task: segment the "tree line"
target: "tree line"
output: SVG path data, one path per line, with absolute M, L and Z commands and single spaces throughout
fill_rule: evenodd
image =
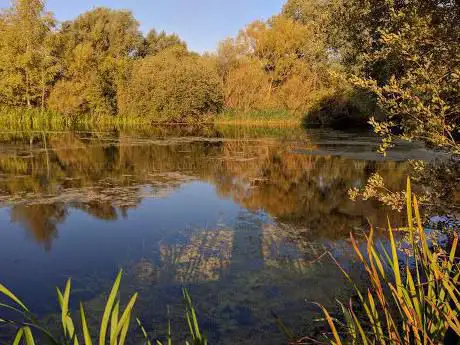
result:
M 458 152 L 458 127 L 460 116 L 460 0 L 288 0 L 280 13 L 266 21 L 256 21 L 243 28 L 237 36 L 220 42 L 216 53 L 197 54 L 189 51 L 185 43 L 178 36 L 152 30 L 145 37 L 139 29 L 139 24 L 129 11 L 98 8 L 85 13 L 73 20 L 60 23 L 47 11 L 43 0 L 14 0 L 11 7 L 0 13 L 0 105 L 34 107 L 53 110 L 65 116 L 77 116 L 82 114 L 143 117 L 158 121 L 183 121 L 189 119 L 204 119 L 225 109 L 247 112 L 271 110 L 287 110 L 290 114 L 306 115 L 309 124 L 349 123 L 353 120 L 373 123 L 375 130 L 385 138 L 382 149 L 391 147 L 391 137 L 395 132 L 409 139 L 417 138 Z
M 45 3 L 41 0 L 15 0 L 10 8 L 3 11 L 0 16 L 0 101 L 1 105 L 47 108 L 58 112 L 64 116 L 77 116 L 82 114 L 107 115 L 116 115 L 123 111 L 131 109 L 131 98 L 134 87 L 155 88 L 153 102 L 163 97 L 167 98 L 155 109 L 148 105 L 148 111 L 161 113 L 175 110 L 162 109 L 170 104 L 169 100 L 174 96 L 171 92 L 181 83 L 173 77 L 176 72 L 181 79 L 185 78 L 189 86 L 198 85 L 197 92 L 201 82 L 206 87 L 210 87 L 206 92 L 219 103 L 219 95 L 220 85 L 213 85 L 211 68 L 201 68 L 203 64 L 198 55 L 188 52 L 186 44 L 178 36 L 152 30 L 144 37 L 139 28 L 139 24 L 129 11 L 104 8 L 97 8 L 81 15 L 74 20 L 64 22 L 59 25 L 53 15 L 45 10 Z M 170 80 L 170 85 L 159 85 L 161 78 Z M 183 67 L 179 72 L 175 69 L 179 66 Z M 143 74 L 150 74 L 143 80 Z M 159 94 L 160 90 L 167 94 Z M 218 103 L 216 110 L 220 109 Z

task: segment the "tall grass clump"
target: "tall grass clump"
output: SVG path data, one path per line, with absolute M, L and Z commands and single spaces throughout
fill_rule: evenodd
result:
M 277 110 L 264 110 L 242 111 L 231 109 L 226 109 L 226 110 L 216 115 L 213 122 L 217 124 L 229 124 L 251 126 L 251 125 L 258 126 L 263 125 L 288 126 L 290 127 L 295 126 L 299 127 L 302 122 L 302 114 L 296 114 L 290 111 L 281 109 Z
M 0 127 L 5 130 L 30 130 L 53 129 L 60 129 L 71 126 L 73 120 L 69 117 L 65 117 L 58 113 L 50 110 L 41 110 L 36 108 L 14 107 L 0 107 Z
M 208 344 L 206 336 L 203 335 L 200 329 L 198 322 L 197 317 L 190 294 L 186 289 L 183 289 L 183 295 L 186 307 L 185 312 L 185 318 L 187 322 L 189 334 L 191 338 L 191 341 L 185 339 L 185 345 L 206 345 Z M 168 324 L 168 333 L 166 338 L 168 342 L 164 343 L 158 339 L 150 338 L 147 332 L 139 319 L 136 320 L 142 332 L 143 336 L 145 340 L 144 345 L 172 345 L 171 324 L 169 320 Z
M 357 298 L 346 304 L 340 304 L 345 322 L 338 321 L 324 308 L 322 308 L 331 330 L 327 343 L 335 345 L 348 344 L 413 344 L 420 345 L 448 343 L 450 336 L 454 340 L 452 344 L 457 344 L 460 336 L 460 293 L 458 287 L 460 267 L 456 254 L 458 242 L 457 233 L 452 234 L 452 242 L 448 250 L 432 245 L 427 237 L 421 219 L 416 196 L 411 194 L 410 181 L 408 180 L 406 200 L 407 208 L 407 228 L 403 229 L 409 233 L 409 248 L 413 256 L 403 258 L 390 225 L 388 229 L 389 239 L 389 246 L 377 245 L 374 241 L 372 229 L 366 240 L 366 250 L 360 248 L 352 235 L 351 239 L 354 249 L 368 276 L 369 284 L 367 290 L 360 289 L 351 279 L 350 275 L 342 269 L 343 273 L 355 286 Z
M 71 291 L 71 279 L 67 281 L 64 290 L 57 289 L 58 300 L 61 312 L 59 334 L 55 334 L 40 323 L 38 319 L 20 299 L 2 284 L 0 284 L 0 296 L 7 298 L 5 303 L 0 302 L 0 310 L 6 310 L 18 317 L 9 319 L 0 318 L 0 325 L 9 325 L 14 327 L 16 331 L 12 345 L 33 345 L 37 344 L 64 345 L 91 345 L 95 344 L 102 345 L 123 345 L 128 344 L 128 336 L 133 333 L 134 318 L 133 311 L 138 296 L 137 292 L 133 295 L 123 309 L 119 296 L 119 291 L 122 275 L 121 270 L 116 278 L 109 295 L 99 325 L 92 325 L 88 323 L 84 307 L 82 303 L 76 317 L 72 316 L 69 306 Z M 185 345 L 207 345 L 207 340 L 200 330 L 195 310 L 189 292 L 184 289 L 183 293 L 185 304 L 185 318 L 188 324 L 190 341 L 186 340 Z M 138 318 L 136 318 L 141 334 L 145 339 L 145 345 L 163 345 L 158 339 L 151 340 L 147 332 Z M 172 345 L 171 325 L 168 326 L 168 345 Z M 97 332 L 93 331 L 97 328 Z

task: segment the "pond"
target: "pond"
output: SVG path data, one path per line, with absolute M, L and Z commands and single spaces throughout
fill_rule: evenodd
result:
M 322 316 L 313 301 L 333 308 L 336 298 L 347 299 L 352 291 L 334 262 L 322 253 L 331 252 L 344 267 L 358 275 L 348 239 L 349 233 L 366 230 L 370 221 L 377 227 L 385 225 L 387 213 L 396 226 L 403 217 L 372 201 L 351 202 L 346 194 L 349 188 L 363 186 L 369 176 L 378 171 L 393 190 L 403 190 L 410 159 L 429 159 L 431 153 L 419 145 L 399 143 L 385 158 L 377 153 L 378 141 L 371 132 L 349 133 L 327 130 L 305 130 L 293 128 L 250 128 L 228 126 L 199 128 L 168 127 L 66 132 L 0 132 L 0 281 L 14 291 L 42 318 L 52 321 L 58 309 L 54 286 L 63 286 L 68 277 L 72 277 L 73 288 L 72 305 L 74 311 L 81 300 L 90 312 L 99 313 L 117 271 L 123 267 L 122 296 L 125 301 L 135 290 L 141 294 L 135 309 L 148 330 L 164 335 L 169 318 L 178 337 L 183 324 L 182 286 L 189 288 L 198 312 L 200 321 L 212 344 L 283 344 L 286 340 L 276 325 L 273 312 L 299 335 L 318 335 L 323 325 L 314 320 Z

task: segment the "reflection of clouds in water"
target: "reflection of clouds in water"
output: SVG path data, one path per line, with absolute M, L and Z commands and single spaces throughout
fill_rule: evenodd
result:
M 281 225 L 267 224 L 262 226 L 262 253 L 266 267 L 279 268 L 287 269 L 301 273 L 308 269 L 311 265 L 311 260 L 309 260 L 304 256 L 307 254 L 301 244 L 288 241 L 288 235 L 286 232 L 286 228 Z M 312 247 L 309 249 L 313 249 L 318 256 L 322 255 L 319 249 Z M 304 229 L 295 229 L 302 233 Z
M 134 265 L 134 273 L 136 278 L 144 282 L 151 282 L 151 283 L 172 281 L 184 283 L 211 281 L 216 281 L 220 279 L 222 272 L 229 268 L 231 261 L 233 246 L 233 232 L 229 230 L 207 230 L 193 233 L 185 244 L 168 244 L 160 243 L 160 262 L 154 262 L 146 258 L 142 259 Z
M 172 267 L 175 273 L 175 279 L 181 282 L 214 281 L 219 279 L 222 272 L 229 267 L 231 260 L 233 245 L 233 232 L 226 230 L 217 230 L 213 231 L 204 231 L 193 235 L 188 243 L 184 245 L 161 245 L 160 251 L 163 267 Z

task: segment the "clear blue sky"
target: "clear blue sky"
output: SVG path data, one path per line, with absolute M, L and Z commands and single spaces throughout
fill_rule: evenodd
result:
M 98 6 L 132 10 L 134 15 L 141 25 L 141 29 L 145 32 L 154 27 L 159 31 L 164 30 L 170 33 L 175 32 L 188 43 L 190 49 L 200 52 L 215 50 L 218 42 L 226 37 L 236 35 L 240 29 L 250 22 L 257 19 L 266 19 L 279 12 L 285 0 L 47 0 L 47 9 L 55 13 L 58 20 L 64 20 L 71 19 L 83 12 Z M 6 7 L 10 5 L 10 0 L 0 0 L 0 7 Z

